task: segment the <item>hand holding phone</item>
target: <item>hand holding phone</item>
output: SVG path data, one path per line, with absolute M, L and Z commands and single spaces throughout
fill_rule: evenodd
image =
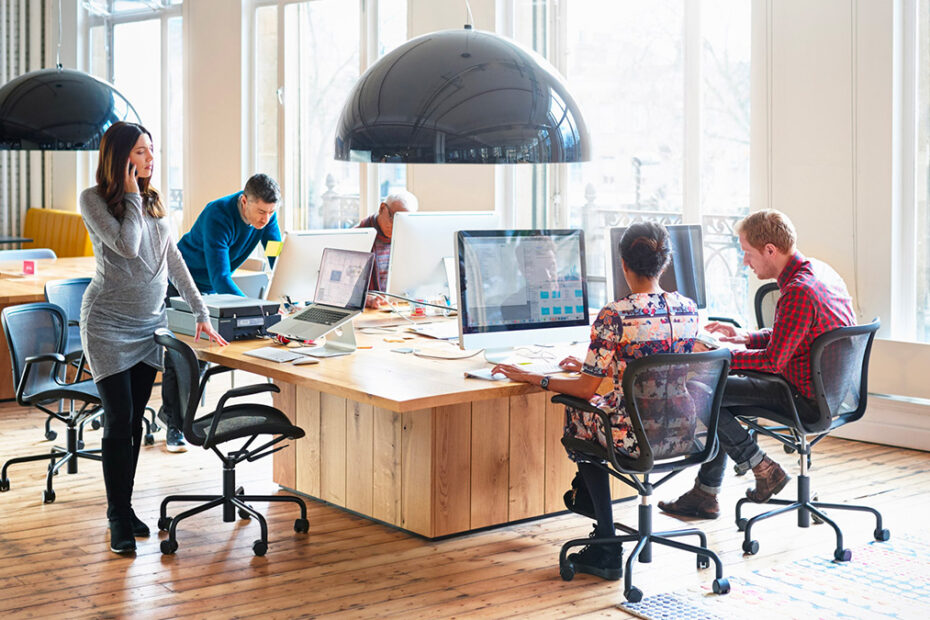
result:
M 127 159 L 126 172 L 124 183 L 124 190 L 128 193 L 139 193 L 139 188 L 137 180 L 138 174 L 137 168 L 131 161 Z

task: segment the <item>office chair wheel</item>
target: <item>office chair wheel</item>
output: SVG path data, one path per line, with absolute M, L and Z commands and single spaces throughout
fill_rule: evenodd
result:
M 54 441 L 57 437 L 57 432 L 53 430 L 47 430 L 45 434 L 45 438 L 50 441 Z
M 786 445 L 783 444 L 783 450 L 786 454 L 790 454 L 795 452 L 796 451 L 793 447 Z
M 255 555 L 260 557 L 265 555 L 268 547 L 267 543 L 261 540 L 257 540 L 253 542 L 252 548 Z
M 750 555 L 754 555 L 758 553 L 759 547 L 758 541 L 752 540 L 748 541 L 744 541 L 742 545 L 742 549 L 745 554 Z
M 745 531 L 748 521 L 746 518 L 739 518 L 736 523 L 738 530 L 738 531 L 742 532 Z
M 168 532 L 172 521 L 172 517 L 166 517 L 161 517 L 158 519 L 157 526 L 160 531 Z
M 634 603 L 641 602 L 643 595 L 642 591 L 634 586 L 630 586 L 632 587 L 628 590 L 624 591 L 624 595 L 627 601 Z
M 0 479 L 0 492 L 4 492 L 9 491 L 10 487 L 10 480 L 7 478 L 3 479 Z
M 147 445 L 154 445 L 154 437 L 152 433 L 146 433 L 144 437 L 144 444 Z
M 299 518 L 295 520 L 294 527 L 295 532 L 300 533 L 307 533 L 309 530 L 309 523 L 307 519 Z
M 42 499 L 43 497 L 43 503 L 52 503 L 55 501 L 56 497 L 54 490 L 49 490 L 45 489 L 47 490 L 43 490 Z
M 750 470 L 746 469 L 742 469 L 736 465 L 734 465 L 733 469 L 736 476 L 743 476 Z
M 852 555 L 851 550 L 847 549 L 836 549 L 834 552 L 834 560 L 838 562 L 846 562 L 851 560 Z
M 242 508 L 238 509 L 238 514 L 239 518 L 245 520 L 249 520 L 251 519 L 251 515 L 242 509 L 240 509 Z
M 887 529 L 876 529 L 873 533 L 875 540 L 882 542 L 890 540 L 890 531 Z M 1 487 L 0 490 L 4 490 Z
M 705 555 L 697 554 L 697 569 L 704 569 L 708 568 L 710 564 L 710 560 L 709 556 Z
M 720 578 L 714 580 L 712 585 L 714 594 L 724 595 L 730 592 L 730 586 L 729 582 L 727 578 Z
M 575 569 L 573 563 L 568 561 L 563 564 L 560 564 L 560 575 L 563 581 L 570 581 L 574 578 L 575 574 Z
M 91 428 L 94 430 L 99 430 L 101 426 L 101 422 L 100 422 L 99 418 L 96 418 L 91 421 Z
M 171 555 L 175 553 L 178 548 L 178 543 L 175 541 L 169 539 L 165 539 L 160 543 L 160 547 L 162 554 L 167 555 Z

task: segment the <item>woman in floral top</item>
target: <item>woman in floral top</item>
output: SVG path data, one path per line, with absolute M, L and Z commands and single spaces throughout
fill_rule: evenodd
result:
M 584 363 L 571 356 L 559 364 L 567 370 L 580 372 L 580 376 L 569 378 L 551 377 L 545 388 L 589 400 L 610 415 L 611 424 L 610 435 L 617 450 L 637 457 L 639 450 L 626 413 L 622 389 L 622 376 L 627 364 L 632 360 L 658 353 L 691 353 L 699 327 L 697 310 L 694 301 L 673 292 L 664 292 L 659 285 L 659 277 L 669 262 L 670 252 L 668 231 L 660 224 L 646 222 L 630 225 L 620 241 L 621 266 L 632 293 L 626 297 L 607 304 L 599 313 L 592 327 L 591 340 Z M 588 463 L 578 462 L 579 474 L 591 498 L 597 523 L 592 537 L 609 537 L 614 535 L 613 518 L 608 473 L 602 469 Z M 569 556 L 577 571 L 616 581 L 621 578 L 622 551 L 619 545 L 586 546 L 581 552 Z M 565 435 L 584 439 L 595 439 L 606 446 L 606 432 L 597 416 L 567 407 Z M 512 380 L 541 385 L 545 376 L 523 371 L 517 366 L 500 364 L 491 371 L 503 374 Z M 612 376 L 613 390 L 601 396 L 595 394 L 603 379 Z M 684 415 L 679 419 L 668 421 L 672 438 L 676 426 L 689 424 L 688 416 Z M 676 447 L 673 440 L 657 447 L 657 452 L 674 451 Z

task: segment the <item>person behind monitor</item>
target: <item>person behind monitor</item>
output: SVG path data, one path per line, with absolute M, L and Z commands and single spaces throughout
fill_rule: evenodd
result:
M 415 195 L 408 191 L 402 190 L 389 195 L 379 204 L 378 212 L 361 220 L 355 228 L 372 228 L 376 229 L 376 236 L 371 251 L 375 256 L 376 261 L 369 284 L 369 291 L 386 291 L 392 239 L 394 215 L 399 212 L 416 212 L 418 208 L 418 201 Z M 383 304 L 383 300 L 375 296 L 369 296 L 366 305 L 370 307 L 377 307 Z
M 276 181 L 268 175 L 259 173 L 249 178 L 242 190 L 208 203 L 198 217 L 190 231 L 181 237 L 178 248 L 201 294 L 219 293 L 245 296 L 232 278 L 232 274 L 249 256 L 260 243 L 265 248 L 269 241 L 281 241 L 276 211 L 280 198 L 280 190 Z M 163 405 L 159 416 L 166 424 L 166 449 L 170 452 L 184 452 L 186 448 L 181 429 L 180 407 L 176 400 L 177 393 L 175 372 L 169 361 L 166 366 L 162 384 Z M 167 297 L 177 296 L 177 290 L 169 283 Z
M 763 210 L 750 215 L 738 223 L 736 228 L 744 255 L 743 261 L 761 280 L 777 278 L 780 293 L 772 328 L 749 332 L 722 323 L 710 322 L 706 330 L 719 334 L 721 340 L 745 346 L 745 350 L 733 350 L 730 371 L 721 405 L 718 433 L 721 448 L 715 458 L 701 466 L 694 487 L 673 502 L 658 502 L 659 509 L 674 515 L 710 518 L 719 516 L 718 495 L 723 481 L 728 454 L 740 471 L 753 470 L 756 487 L 747 491 L 746 496 L 753 502 L 765 502 L 784 488 L 791 478 L 780 466 L 763 452 L 728 407 L 737 406 L 754 406 L 761 410 L 784 411 L 789 404 L 781 402 L 783 392 L 774 383 L 740 375 L 739 370 L 749 370 L 780 375 L 792 386 L 794 405 L 802 419 L 815 419 L 818 414 L 810 379 L 810 351 L 812 342 L 820 335 L 836 328 L 855 324 L 855 316 L 851 299 L 840 279 L 829 284 L 820 279 L 813 265 L 796 248 L 796 231 L 788 217 L 776 210 Z
M 699 324 L 696 302 L 675 292 L 665 292 L 658 286 L 659 277 L 668 264 L 670 257 L 669 234 L 661 224 L 646 222 L 634 224 L 627 229 L 620 242 L 621 267 L 632 292 L 626 297 L 607 304 L 599 313 L 591 329 L 591 340 L 584 363 L 572 356 L 560 361 L 561 368 L 582 373 L 574 378 L 549 377 L 525 371 L 514 365 L 498 364 L 491 373 L 502 373 L 512 380 L 534 384 L 546 389 L 586 399 L 609 414 L 611 422 L 609 434 L 616 450 L 638 457 L 639 449 L 626 412 L 622 389 L 622 375 L 627 364 L 632 360 L 659 353 L 691 353 Z M 613 537 L 614 529 L 608 472 L 594 465 L 578 461 L 579 477 L 591 498 L 596 519 L 594 535 L 598 537 Z M 622 554 L 621 545 L 586 546 L 582 551 L 569 556 L 578 571 L 615 581 L 621 577 Z M 601 427 L 599 418 L 587 412 L 566 408 L 565 435 L 606 444 L 607 431 Z M 607 376 L 612 379 L 612 389 L 604 395 L 597 395 L 596 391 Z
M 139 124 L 118 122 L 109 127 L 101 140 L 95 185 L 80 194 L 80 211 L 92 241 L 96 265 L 95 273 L 82 298 L 80 324 L 82 345 L 105 412 L 101 452 L 111 552 L 128 554 L 136 549 L 134 536 L 149 536 L 149 527 L 135 515 L 131 502 L 142 437 L 142 419 L 157 373 L 162 367 L 162 350 L 154 341 L 155 330 L 167 327 L 164 293 L 170 275 L 196 315 L 196 336 L 205 333 L 220 344 L 227 344 L 209 322 L 206 308 L 170 234 L 161 197 L 150 184 L 154 168 L 154 152 L 150 133 Z

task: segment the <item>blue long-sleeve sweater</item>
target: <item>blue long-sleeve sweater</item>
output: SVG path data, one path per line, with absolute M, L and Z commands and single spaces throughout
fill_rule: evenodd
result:
M 239 212 L 238 205 L 241 191 L 208 203 L 199 216 L 191 230 L 180 239 L 178 247 L 199 290 L 202 294 L 217 293 L 244 295 L 232 279 L 231 275 L 248 257 L 259 242 L 266 247 L 268 240 L 281 241 L 281 235 L 277 220 L 277 214 L 273 215 L 266 226 L 259 230 L 246 223 Z

